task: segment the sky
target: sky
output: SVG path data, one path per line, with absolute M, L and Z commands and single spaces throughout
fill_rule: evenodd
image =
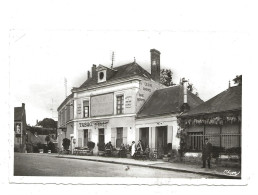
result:
M 155 48 L 161 52 L 161 68 L 171 69 L 173 73 L 173 82 L 178 85 L 180 78 L 184 77 L 192 83 L 200 98 L 205 101 L 227 89 L 230 81 L 232 86 L 235 76 L 244 74 L 247 68 L 252 62 L 251 54 L 248 49 L 251 43 L 250 22 L 245 18 L 252 17 L 252 8 L 248 1 L 229 3 L 231 2 L 218 1 L 214 3 L 203 1 L 163 1 L 159 3 L 155 1 L 96 1 L 88 3 L 81 1 L 74 3 L 70 1 L 47 1 L 39 3 L 28 1 L 33 8 L 24 10 L 25 5 L 21 2 L 17 1 L 10 14 L 9 44 L 10 102 L 13 107 L 18 107 L 25 102 L 26 109 L 27 123 L 34 126 L 37 120 L 42 120 L 47 117 L 57 120 L 57 108 L 65 98 L 65 93 L 64 79 L 67 78 L 67 92 L 69 96 L 71 88 L 80 86 L 87 78 L 87 71 L 91 70 L 92 64 L 110 67 L 112 51 L 115 53 L 114 67 L 132 62 L 135 58 L 137 63 L 150 72 L 150 49 Z M 239 14 L 241 10 L 245 15 Z

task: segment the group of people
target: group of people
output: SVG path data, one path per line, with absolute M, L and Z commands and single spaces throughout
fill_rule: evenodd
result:
M 149 149 L 148 145 L 145 147 L 144 148 L 140 139 L 136 145 L 135 141 L 132 141 L 132 143 L 130 147 L 130 153 L 133 158 L 134 156 L 135 158 L 136 154 L 149 153 L 150 150 Z M 107 156 L 111 156 L 112 154 L 113 149 L 114 149 L 112 144 L 110 140 L 105 146 L 105 152 Z M 118 157 L 125 157 L 126 155 L 126 146 L 123 144 L 121 144 L 118 155 L 120 156 Z
M 208 138 L 205 138 L 205 142 L 203 146 L 202 152 L 202 156 L 203 164 L 202 168 L 205 168 L 206 166 L 206 161 L 208 165 L 208 168 L 211 168 L 210 162 L 211 158 L 212 149 L 212 145 L 209 141 Z M 143 148 L 141 140 L 139 140 L 136 146 L 135 141 L 132 141 L 131 148 L 131 156 L 134 157 L 138 154 L 139 155 L 144 154 L 142 153 L 148 154 L 150 150 L 147 144 L 146 148 Z M 113 147 L 110 140 L 105 146 L 105 151 L 107 155 L 111 155 L 112 153 Z M 126 148 L 124 144 L 121 144 L 121 146 L 118 154 L 120 157 L 124 157 L 126 154 Z
M 148 154 L 149 154 L 149 150 L 150 151 L 148 144 L 145 149 L 142 145 L 142 143 L 140 139 L 137 144 L 136 146 L 135 141 L 132 142 L 131 149 L 131 156 L 134 157 L 138 154 L 138 155 L 142 155 L 143 153 Z

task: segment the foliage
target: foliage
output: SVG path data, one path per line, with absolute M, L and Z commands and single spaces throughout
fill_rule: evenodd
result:
M 95 143 L 91 141 L 89 141 L 87 145 L 87 147 L 91 150 L 95 147 Z
M 218 158 L 220 153 L 224 151 L 224 148 L 222 147 L 216 146 L 212 146 L 212 158 Z
M 64 150 L 68 150 L 70 145 L 70 139 L 66 138 L 64 138 L 63 141 L 62 146 L 63 144 Z
M 39 121 L 37 125 L 39 125 L 45 128 L 55 128 L 56 130 L 57 126 L 57 122 L 54 120 L 50 118 L 45 118 L 41 121 Z
M 45 138 L 45 140 L 47 143 L 47 145 L 50 141 L 50 136 L 48 134 Z
M 241 147 L 233 147 L 231 148 L 225 149 L 225 153 L 228 154 L 232 154 L 241 155 Z
M 51 153 L 56 153 L 57 151 L 54 143 L 50 141 L 48 144 L 48 150 L 51 150 Z
M 239 87 L 240 86 L 242 85 L 242 75 L 237 75 L 233 80 L 236 85 L 237 83 Z
M 211 125 L 218 125 L 229 124 L 240 123 L 241 121 L 241 116 L 239 115 L 233 115 L 231 116 L 206 116 L 206 118 L 202 117 L 196 118 L 185 119 L 184 124 L 186 125 L 204 125 L 202 124 Z M 182 125 L 184 125 L 183 124 L 179 124 Z
M 105 149 L 105 144 L 103 143 L 99 143 L 97 144 L 98 148 L 99 151 L 104 151 Z
M 173 73 L 170 69 L 162 69 L 160 75 L 160 82 L 166 86 L 170 86 L 174 85 L 172 81 L 172 77 Z

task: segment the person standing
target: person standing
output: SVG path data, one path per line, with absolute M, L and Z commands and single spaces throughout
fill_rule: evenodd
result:
M 131 150 L 131 156 L 133 157 L 135 153 L 135 141 L 132 141 Z
M 205 138 L 205 142 L 203 146 L 202 152 L 202 156 L 203 164 L 202 168 L 205 168 L 206 166 L 206 160 L 208 164 L 208 168 L 211 168 L 210 164 L 211 156 L 212 148 L 212 144 L 210 143 L 208 138 Z

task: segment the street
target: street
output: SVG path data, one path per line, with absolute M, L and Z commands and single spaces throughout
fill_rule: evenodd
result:
M 14 176 L 67 176 L 90 177 L 129 177 L 152 178 L 192 178 L 196 179 L 201 178 L 218 178 L 216 177 L 196 174 L 171 171 L 157 169 L 145 167 L 133 166 L 130 165 L 128 170 L 127 165 L 106 163 L 100 162 L 96 162 L 84 160 L 72 159 L 58 158 L 52 155 L 27 154 L 21 153 L 14 153 Z

